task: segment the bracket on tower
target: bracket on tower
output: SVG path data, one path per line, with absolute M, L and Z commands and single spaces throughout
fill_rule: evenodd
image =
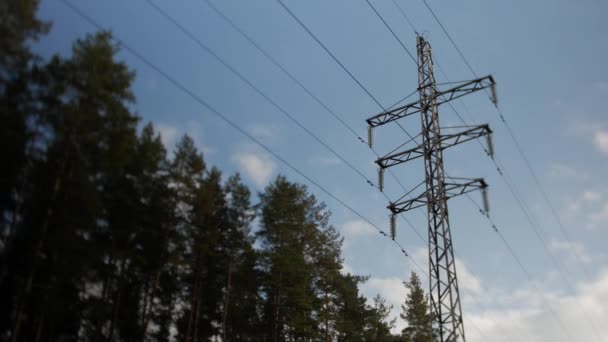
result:
M 444 150 L 450 147 L 484 136 L 489 136 L 492 132 L 492 131 L 487 124 L 485 125 L 480 125 L 458 133 L 440 135 L 440 139 L 441 149 Z M 381 168 L 386 168 L 401 164 L 424 156 L 424 143 L 413 148 L 391 154 L 378 159 L 374 162 Z
M 464 178 L 450 178 L 450 182 L 445 182 L 443 185 L 446 199 L 448 199 L 474 191 L 479 190 L 485 191 L 488 186 L 486 182 L 481 178 L 471 179 L 465 182 L 458 183 L 451 180 L 461 179 L 464 180 Z M 428 190 L 427 190 L 417 196 L 408 200 L 400 201 L 403 197 L 395 202 L 390 203 L 387 207 L 394 215 L 420 207 L 428 204 Z M 435 192 L 437 189 L 433 189 Z
M 485 89 L 489 87 L 493 89 L 492 91 L 493 95 L 492 102 L 497 103 L 495 92 L 495 82 L 492 76 L 490 75 L 484 77 L 469 81 L 444 91 L 436 91 L 433 98 L 436 102 L 437 106 L 477 91 Z M 366 121 L 370 127 L 377 127 L 413 114 L 420 113 L 421 109 L 421 105 L 419 101 L 415 101 L 403 106 L 387 111 L 381 113 L 367 119 Z

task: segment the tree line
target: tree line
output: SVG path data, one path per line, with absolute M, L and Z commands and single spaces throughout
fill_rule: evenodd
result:
M 306 187 L 279 176 L 252 200 L 252 194 L 237 174 L 225 176 L 218 168 L 208 165 L 190 137 L 184 135 L 172 151 L 167 151 L 152 123 L 144 125 L 134 110 L 135 98 L 131 88 L 135 73 L 115 56 L 120 51 L 108 32 L 99 32 L 75 41 L 69 57 L 54 56 L 45 60 L 31 51 L 30 44 L 48 33 L 51 24 L 37 19 L 38 0 L 0 1 L 0 147 L 4 162 L 0 170 L 0 341 L 393 341 L 424 342 L 432 340 L 428 300 L 415 273 L 405 285 L 409 290 L 401 310 L 407 326 L 400 334 L 390 334 L 397 321 L 389 319 L 391 308 L 379 294 L 369 302 L 358 289 L 367 277 L 343 272 L 342 238 L 330 222 L 330 212 Z

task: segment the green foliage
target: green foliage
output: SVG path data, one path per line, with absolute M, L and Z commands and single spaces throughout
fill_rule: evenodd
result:
M 402 331 L 402 335 L 406 341 L 417 342 L 433 342 L 432 317 L 430 312 L 428 295 L 425 295 L 423 288 L 422 290 L 420 279 L 416 273 L 412 272 L 410 278 L 409 282 L 404 282 L 404 286 L 407 288 L 408 292 L 405 302 L 402 306 L 402 312 L 400 317 L 406 321 L 407 325 Z
M 109 32 L 100 32 L 75 41 L 70 57 L 55 56 L 46 62 L 31 53 L 26 44 L 47 32 L 49 25 L 36 19 L 37 0 L 5 1 L 0 4 L 0 92 L 1 146 L 6 163 L 0 172 L 0 341 L 29 341 L 207 341 L 217 336 L 226 341 L 299 340 L 350 341 L 390 341 L 394 321 L 389 321 L 390 308 L 379 295 L 370 306 L 357 287 L 368 278 L 342 273 L 342 239 L 330 222 L 330 212 L 305 187 L 280 176 L 258 195 L 258 204 L 252 204 L 251 193 L 238 174 L 224 178 L 219 169 L 208 165 L 190 137 L 184 136 L 169 156 L 152 124 L 143 125 L 133 111 L 134 99 L 131 88 L 135 75 L 126 64 L 117 60 L 118 49 Z

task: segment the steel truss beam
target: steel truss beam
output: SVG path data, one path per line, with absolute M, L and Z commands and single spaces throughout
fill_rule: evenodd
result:
M 456 145 L 491 134 L 492 132 L 488 125 L 480 125 L 458 133 L 441 135 L 439 139 L 439 148 L 443 150 Z M 424 156 L 425 144 L 421 144 L 413 148 L 391 154 L 380 158 L 374 162 L 382 168 L 387 168 L 401 164 Z
M 495 94 L 495 82 L 492 76 L 488 74 L 488 76 L 465 82 L 459 85 L 444 91 L 436 91 L 434 96 L 436 101 L 437 106 L 477 91 L 492 87 L 492 100 L 495 104 L 497 100 Z M 415 101 L 405 105 L 376 115 L 367 119 L 367 122 L 370 127 L 377 127 L 385 124 L 420 112 L 421 101 Z
M 486 189 L 488 184 L 483 179 L 480 178 L 476 179 L 472 179 L 466 182 L 461 183 L 449 182 L 443 183 L 443 187 L 446 194 L 445 196 L 446 200 L 458 196 L 474 191 Z M 428 189 L 417 196 L 416 197 L 401 201 L 403 197 L 395 202 L 389 204 L 388 209 L 395 215 L 411 210 L 424 206 L 428 204 Z

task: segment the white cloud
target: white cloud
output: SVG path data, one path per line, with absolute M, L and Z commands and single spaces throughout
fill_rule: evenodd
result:
M 492 341 L 525 341 L 548 342 L 585 341 L 601 341 L 596 339 L 594 329 L 599 331 L 600 336 L 608 336 L 608 325 L 602 323 L 608 321 L 608 309 L 604 303 L 608 303 L 608 270 L 598 273 L 599 277 L 589 282 L 583 282 L 576 284 L 573 294 L 552 290 L 556 280 L 549 275 L 541 280 L 535 280 L 534 283 L 524 282 L 514 288 L 507 288 L 482 286 L 482 281 L 470 271 L 464 261 L 456 259 L 463 306 L 463 310 L 467 340 L 471 342 Z M 398 333 L 406 324 L 399 318 L 400 306 L 408 293 L 401 281 L 408 279 L 399 279 L 395 277 L 370 278 L 367 283 L 361 286 L 362 292 L 370 299 L 378 293 L 386 299 L 388 304 L 393 305 L 391 318 L 397 318 L 397 326 L 393 331 Z M 423 247 L 412 252 L 412 256 L 421 267 L 425 270 L 427 254 Z M 551 246 L 566 252 L 576 250 L 586 252 L 578 244 L 566 245 L 556 240 Z M 560 325 L 565 327 L 574 340 L 569 340 Z M 421 275 L 423 285 L 427 283 L 426 275 Z M 561 322 L 556 324 L 556 317 Z
M 353 269 L 347 262 L 343 262 L 342 264 L 342 268 L 340 271 L 341 273 L 345 275 L 348 274 L 355 274 L 354 270 Z
M 393 333 L 399 333 L 405 326 L 405 322 L 398 317 L 401 312 L 401 303 L 402 305 L 408 292 L 403 284 L 403 280 L 396 277 L 390 277 L 388 278 L 371 278 L 365 283 L 361 287 L 362 292 L 365 294 L 369 304 L 372 304 L 373 297 L 379 294 L 386 299 L 387 305 L 392 305 L 392 309 L 389 321 L 397 317 L 396 326 L 393 330 Z
M 597 130 L 594 135 L 594 141 L 597 148 L 602 152 L 606 154 L 608 154 L 608 131 L 602 130 Z
M 582 243 L 578 242 L 573 242 L 561 241 L 556 239 L 552 239 L 550 245 L 551 249 L 556 252 L 563 252 L 572 258 L 579 260 L 586 264 L 591 264 L 592 260 L 591 256 L 587 252 L 585 247 Z
M 261 152 L 243 151 L 239 151 L 232 156 L 232 159 L 243 172 L 248 177 L 260 188 L 264 187 L 271 179 L 276 169 L 276 164 L 269 156 Z
M 456 257 L 456 267 L 458 276 L 459 288 L 470 293 L 477 293 L 481 292 L 482 288 L 481 280 L 477 276 L 473 274 L 462 260 Z M 410 260 L 409 262 L 413 271 L 419 274 L 423 279 L 428 272 L 428 250 L 425 248 L 419 248 L 413 251 L 411 255 L 414 260 L 415 260 L 416 264 Z M 424 270 L 424 275 L 420 274 L 420 270 L 418 266 Z
M 393 306 L 389 320 L 397 318 L 395 327 L 392 333 L 398 333 L 405 327 L 405 323 L 399 316 L 401 312 L 401 306 L 404 302 L 408 292 L 407 288 L 404 286 L 403 281 L 408 281 L 409 277 L 406 279 L 400 279 L 396 277 L 389 277 L 385 278 L 370 278 L 366 283 L 361 286 L 361 289 L 371 304 L 371 300 L 377 293 L 386 299 L 388 305 Z M 478 295 L 481 291 L 481 281 L 474 275 L 473 275 L 462 261 L 457 259 L 457 268 L 458 272 L 459 286 L 463 294 L 473 294 Z M 414 252 L 413 257 L 420 266 L 426 265 L 426 258 L 422 255 L 426 255 L 425 250 L 421 248 Z M 413 269 L 421 279 L 425 292 L 428 292 L 426 287 L 428 280 L 425 273 L 421 275 L 417 268 Z
M 589 189 L 584 191 L 580 195 L 575 198 L 571 196 L 565 196 L 562 200 L 564 207 L 563 213 L 571 220 L 572 224 L 581 226 L 588 230 L 594 230 L 601 226 L 600 225 L 608 223 L 608 197 L 604 191 L 600 190 L 597 187 L 593 190 Z
M 174 150 L 175 145 L 184 134 L 188 134 L 192 138 L 197 149 L 205 155 L 207 156 L 211 154 L 215 153 L 215 149 L 203 144 L 202 138 L 203 134 L 203 130 L 199 122 L 192 120 L 182 125 L 174 125 L 166 123 L 162 123 L 155 122 L 154 125 L 156 131 L 160 133 L 162 142 L 169 153 Z
M 600 223 L 607 222 L 608 220 L 608 201 L 601 206 L 599 210 L 595 212 L 590 215 L 591 221 L 592 226 L 596 227 L 595 226 Z
M 599 201 L 602 197 L 602 194 L 598 192 L 590 190 L 583 192 L 583 199 L 590 202 L 595 202 Z
M 411 254 L 412 257 L 417 265 L 419 265 L 423 270 L 427 271 L 428 269 L 428 250 L 425 248 L 416 248 Z M 408 261 L 412 269 L 414 269 L 415 272 L 419 272 L 418 268 L 415 265 L 413 261 L 409 260 Z
M 599 341 L 594 333 L 596 328 L 600 336 L 606 336 L 608 332 L 608 325 L 602 324 L 608 320 L 608 311 L 604 305 L 608 300 L 608 272 L 603 272 L 597 280 L 587 284 L 579 284 L 576 293 L 568 295 L 547 292 L 542 290 L 540 294 L 535 291 L 523 289 L 521 293 L 527 293 L 518 300 L 519 308 L 513 309 L 493 309 L 482 313 L 478 312 L 465 315 L 465 324 L 469 341 L 506 341 L 508 336 L 512 340 L 547 342 L 563 342 L 570 341 L 562 329 L 562 325 L 573 338 L 574 341 Z M 476 328 L 483 330 L 483 336 Z M 539 301 L 539 296 L 545 299 Z M 560 324 L 555 320 L 559 318 Z
M 458 277 L 458 284 L 460 289 L 467 291 L 470 293 L 476 294 L 480 293 L 482 289 L 481 280 L 471 272 L 462 260 L 456 258 L 456 266 Z
M 608 126 L 606 123 L 594 121 L 576 121 L 572 126 L 575 134 L 586 139 L 591 139 L 593 143 L 599 151 L 605 154 L 608 154 Z
M 551 163 L 549 166 L 548 175 L 553 178 L 558 178 L 577 179 L 577 177 L 582 177 L 587 178 L 588 176 L 579 170 L 578 170 L 573 167 L 565 164 L 559 163 Z
M 272 124 L 256 124 L 252 126 L 251 126 L 249 130 L 251 134 L 257 138 L 274 138 L 278 135 L 279 129 L 278 125 Z
M 346 238 L 350 238 L 363 236 L 370 235 L 374 234 L 376 231 L 371 225 L 364 221 L 360 220 L 356 220 L 354 221 L 350 221 L 343 224 L 341 231 L 342 235 Z
M 167 150 L 171 151 L 175 144 L 178 137 L 179 131 L 178 127 L 162 123 L 160 124 L 156 124 L 156 130 L 160 133 L 162 142 Z

